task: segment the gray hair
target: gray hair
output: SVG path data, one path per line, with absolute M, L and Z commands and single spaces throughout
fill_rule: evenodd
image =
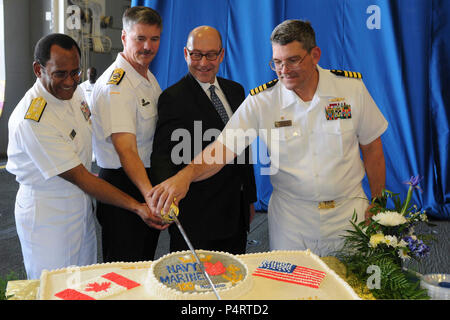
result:
M 150 25 L 155 25 L 162 30 L 162 19 L 158 12 L 151 8 L 143 6 L 136 6 L 127 9 L 124 13 L 122 20 L 123 28 L 126 32 L 130 32 L 134 25 L 140 23 Z
M 316 46 L 315 33 L 309 21 L 295 20 L 286 20 L 277 26 L 276 26 L 271 35 L 271 42 L 281 45 L 285 45 L 290 43 L 296 40 L 302 44 L 304 49 L 309 52 Z

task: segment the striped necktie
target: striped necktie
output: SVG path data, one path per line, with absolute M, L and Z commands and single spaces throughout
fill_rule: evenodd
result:
M 215 92 L 215 86 L 213 85 L 212 84 L 209 88 L 211 95 L 211 99 L 213 104 L 215 108 L 222 120 L 225 124 L 228 122 L 229 118 L 227 113 L 221 101 Z

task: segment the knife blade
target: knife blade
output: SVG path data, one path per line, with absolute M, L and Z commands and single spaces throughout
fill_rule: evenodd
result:
M 218 300 L 222 300 L 216 289 L 211 279 L 207 273 L 204 267 L 195 251 L 193 246 L 188 237 L 177 217 L 177 213 L 173 212 L 175 211 L 171 209 L 169 213 L 169 217 L 174 221 L 183 237 L 193 255 L 203 274 L 207 280 L 211 287 L 214 293 Z

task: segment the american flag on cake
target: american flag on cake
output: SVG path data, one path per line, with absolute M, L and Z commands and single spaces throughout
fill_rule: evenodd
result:
M 101 276 L 96 277 L 80 283 L 79 284 L 56 293 L 55 296 L 64 300 L 95 300 L 102 299 L 115 294 L 132 289 L 140 285 L 140 284 L 114 272 L 110 272 Z
M 290 283 L 302 285 L 314 288 L 319 288 L 320 284 L 324 277 L 325 277 L 326 273 L 322 271 L 304 267 L 295 265 L 288 263 L 276 261 L 272 261 L 264 260 L 258 268 L 254 271 L 252 275 Z

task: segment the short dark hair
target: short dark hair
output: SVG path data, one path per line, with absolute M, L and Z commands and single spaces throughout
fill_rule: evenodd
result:
M 40 64 L 45 67 L 50 57 L 51 45 L 58 45 L 64 49 L 69 50 L 75 46 L 81 58 L 81 52 L 79 47 L 77 43 L 74 39 L 67 35 L 59 33 L 53 33 L 48 35 L 41 38 L 37 43 L 35 47 L 34 54 L 34 60 Z
M 162 19 L 158 12 L 151 8 L 144 6 L 135 6 L 127 9 L 124 13 L 122 18 L 123 28 L 126 32 L 130 32 L 132 26 L 139 23 L 150 25 L 156 25 L 162 32 Z
M 276 26 L 271 35 L 271 42 L 276 44 L 285 45 L 290 43 L 296 40 L 302 44 L 304 49 L 309 52 L 316 46 L 315 33 L 309 21 L 295 20 L 286 20 L 277 26 Z

